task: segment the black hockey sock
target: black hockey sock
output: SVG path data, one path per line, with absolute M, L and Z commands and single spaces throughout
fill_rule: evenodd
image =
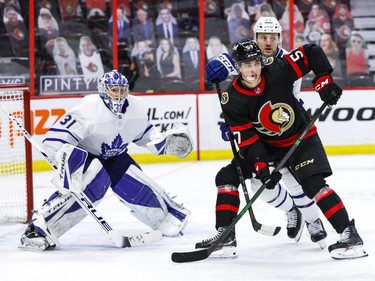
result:
M 346 209 L 342 201 L 335 191 L 327 187 L 319 192 L 314 198 L 318 206 L 321 210 L 327 219 L 336 231 L 338 233 L 342 233 L 345 228 L 349 225 L 349 217 Z
M 228 187 L 229 186 L 222 186 L 218 188 L 218 192 L 216 204 L 216 228 L 223 226 L 228 226 L 232 221 L 236 215 L 237 215 L 240 203 L 239 195 L 238 191 Z

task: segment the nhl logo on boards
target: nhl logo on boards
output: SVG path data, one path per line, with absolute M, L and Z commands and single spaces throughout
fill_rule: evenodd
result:
M 227 103 L 229 100 L 229 96 L 228 92 L 224 92 L 223 94 L 222 92 L 221 99 L 221 104 L 223 104 L 223 105 Z

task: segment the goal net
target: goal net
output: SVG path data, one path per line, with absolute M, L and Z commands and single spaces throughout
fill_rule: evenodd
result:
M 27 222 L 31 215 L 31 211 L 33 207 L 32 178 L 32 168 L 31 145 L 23 136 L 22 131 L 12 122 L 7 113 L 0 109 L 0 223 L 15 222 Z M 0 103 L 5 106 L 6 110 L 14 116 L 30 134 L 30 97 L 29 91 L 26 85 L 8 85 L 0 84 Z

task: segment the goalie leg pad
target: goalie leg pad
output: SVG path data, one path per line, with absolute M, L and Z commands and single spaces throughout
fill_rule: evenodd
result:
M 131 213 L 141 221 L 152 228 L 157 229 L 164 218 L 167 212 L 167 206 L 159 195 L 151 188 L 148 185 L 126 173 L 113 188 L 114 193 L 119 197 L 120 201 L 132 210 Z
M 60 191 L 62 193 L 69 193 L 69 189 L 76 189 L 82 190 L 82 182 L 83 172 L 88 154 L 85 150 L 81 149 L 70 144 L 64 144 L 57 152 L 54 158 L 55 162 L 57 162 L 57 168 L 53 177 L 52 182 Z
M 129 169 L 113 189 L 115 193 L 119 196 L 120 200 L 132 210 L 132 214 L 144 223 L 148 225 L 152 228 L 161 230 L 165 236 L 174 236 L 179 234 L 186 225 L 187 220 L 191 212 L 170 198 L 162 188 L 155 182 L 134 165 L 130 165 Z
M 45 236 L 50 245 L 54 244 L 58 246 L 58 238 L 86 217 L 87 213 L 79 205 L 74 198 L 72 194 L 68 193 L 55 192 L 50 197 L 42 206 L 39 210 L 35 211 L 32 217 L 31 223 L 35 228 L 41 237 Z M 84 192 L 92 201 L 97 206 L 110 186 L 110 179 L 99 160 L 94 159 L 83 174 L 81 182 Z

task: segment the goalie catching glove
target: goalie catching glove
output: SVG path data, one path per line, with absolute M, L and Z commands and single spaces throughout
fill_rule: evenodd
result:
M 154 155 L 171 154 L 175 155 L 180 158 L 183 158 L 189 155 L 193 148 L 193 141 L 191 137 L 187 127 L 181 123 L 175 123 L 172 128 L 163 133 L 155 133 L 150 135 L 150 142 L 146 144 L 148 148 Z

